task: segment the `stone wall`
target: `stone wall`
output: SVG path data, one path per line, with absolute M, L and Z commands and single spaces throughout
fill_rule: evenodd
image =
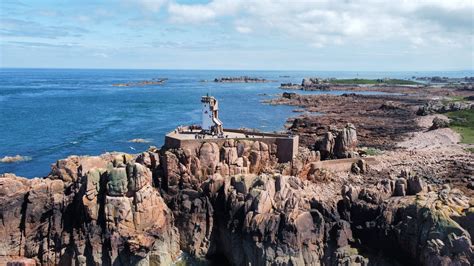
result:
M 181 139 L 169 136 L 165 136 L 165 149 L 179 149 L 188 150 L 197 153 L 204 143 L 215 143 L 220 148 L 224 147 L 229 140 L 242 143 L 246 141 L 263 143 L 270 147 L 275 145 L 276 150 L 275 155 L 279 163 L 290 162 L 298 153 L 298 144 L 299 140 L 298 136 L 289 137 L 278 134 L 261 133 L 259 137 L 257 132 L 251 134 L 256 137 L 246 138 L 221 139 L 217 138 L 213 139 Z M 241 133 L 246 133 L 245 131 L 237 130 L 227 130 L 228 132 Z

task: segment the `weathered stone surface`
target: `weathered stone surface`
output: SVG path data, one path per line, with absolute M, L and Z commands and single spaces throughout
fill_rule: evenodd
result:
M 355 163 L 361 176 L 350 175 L 346 178 L 323 179 L 309 166 L 320 157 L 313 151 L 303 151 L 292 165 L 285 164 L 276 169 L 272 158 L 273 148 L 263 142 L 226 140 L 223 146 L 203 145 L 195 149 L 154 151 L 139 155 L 135 161 L 132 156 L 120 154 L 100 156 L 106 163 L 97 165 L 106 167 L 82 167 L 77 160 L 62 163 L 65 174 L 30 180 L 6 174 L 0 176 L 0 237 L 7 240 L 0 247 L 0 256 L 16 256 L 32 258 L 39 264 L 170 265 L 180 249 L 199 259 L 220 257 L 235 265 L 354 265 L 383 264 L 380 257 L 403 264 L 408 262 L 423 265 L 441 265 L 445 264 L 468 265 L 473 263 L 472 234 L 473 201 L 446 185 L 442 190 L 432 189 L 427 193 L 425 181 L 408 170 L 402 172 L 397 179 L 377 179 L 372 183 L 360 183 L 367 169 L 363 159 Z M 289 169 L 302 178 L 270 173 Z M 368 247 L 377 254 L 359 253 L 359 246 Z M 87 168 L 88 172 L 83 174 L 81 169 Z
M 330 132 L 326 132 L 322 139 L 322 140 L 317 148 L 320 152 L 321 153 L 321 157 L 324 159 L 330 158 L 333 154 L 334 145 L 335 141 L 333 134 Z
M 372 202 L 360 193 L 358 197 L 346 200 L 344 204 L 349 209 L 350 217 L 346 218 L 352 221 L 352 228 L 358 229 L 353 233 L 363 244 L 380 251 L 398 250 L 397 254 L 402 254 L 411 263 L 416 262 L 423 265 L 467 265 L 472 264 L 474 254 L 470 234 L 453 219 L 461 221 L 468 215 L 458 211 L 467 209 L 470 205 L 469 200 L 458 191 L 446 189 L 437 192 L 421 193 L 415 197 L 393 197 L 383 192 L 379 195 L 384 198 L 383 203 Z M 395 183 L 405 186 L 407 181 L 403 178 L 398 178 Z M 393 193 L 397 196 L 401 193 Z
M 108 173 L 107 191 L 109 195 L 114 196 L 122 196 L 126 194 L 128 190 L 128 181 L 127 177 L 126 168 L 124 167 L 120 167 L 122 168 L 112 168 Z
M 116 164 L 118 168 L 107 163 L 108 168 L 95 168 L 106 165 L 94 160 L 71 158 L 72 162 L 59 162 L 61 176 L 56 175 L 43 179 L 26 179 L 7 174 L 0 176 L 0 215 L 2 219 L 0 226 L 0 236 L 3 240 L 0 250 L 0 256 L 33 258 L 38 264 L 49 265 L 69 265 L 77 263 L 84 265 L 102 264 L 107 265 L 139 265 L 152 262 L 161 265 L 169 265 L 178 254 L 179 248 L 179 235 L 173 224 L 173 216 L 161 197 L 157 189 L 152 187 L 150 170 L 142 165 L 133 163 L 131 157 L 123 157 Z M 80 161 L 87 162 L 85 166 L 80 165 Z M 83 169 L 89 169 L 87 173 L 82 174 Z M 63 169 L 76 169 L 67 172 Z
M 52 165 L 52 169 L 49 175 L 52 178 L 57 178 L 61 179 L 66 182 L 71 182 L 76 181 L 78 177 L 85 175 L 90 169 L 95 168 L 106 168 L 108 162 L 107 158 L 109 155 L 107 154 L 101 157 L 97 156 L 71 156 L 65 159 L 59 160 L 56 163 Z
M 395 182 L 394 196 L 405 196 L 407 193 L 407 182 L 405 178 L 398 178 Z
M 474 103 L 469 102 L 463 103 L 465 102 L 449 102 L 445 104 L 442 103 L 444 102 L 438 101 L 431 101 L 419 107 L 416 114 L 422 116 L 424 116 L 437 113 L 443 113 L 455 111 L 473 109 L 474 107 Z
M 449 120 L 447 119 L 436 117 L 435 117 L 432 122 L 432 124 L 430 128 L 430 130 L 434 130 L 436 129 L 449 127 Z
M 355 126 L 349 123 L 341 130 L 333 129 L 328 131 L 324 133 L 322 137 L 316 141 L 314 148 L 319 152 L 322 160 L 329 159 L 344 158 L 355 157 L 359 155 L 356 153 L 357 143 L 358 145 L 357 136 Z
M 352 156 L 357 146 L 357 135 L 356 131 L 355 126 L 351 124 L 347 124 L 338 134 L 335 140 L 334 147 L 334 153 L 337 157 L 338 158 L 343 158 L 354 157 Z
M 207 175 L 211 175 L 215 173 L 216 168 L 219 162 L 220 156 L 219 152 L 219 148 L 217 144 L 212 142 L 204 142 L 199 151 L 199 159 L 201 164 L 201 168 L 203 172 Z

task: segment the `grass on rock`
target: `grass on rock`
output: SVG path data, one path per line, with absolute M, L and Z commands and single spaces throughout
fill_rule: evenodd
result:
M 365 150 L 366 155 L 370 156 L 374 156 L 382 154 L 382 151 L 379 149 L 371 147 L 370 147 Z
M 462 142 L 468 144 L 474 144 L 474 110 L 470 109 L 471 110 L 464 110 L 452 112 L 447 113 L 447 116 L 451 119 L 450 126 L 453 130 L 457 131 L 462 137 Z
M 443 104 L 447 104 L 453 102 L 465 102 L 468 100 L 463 96 L 450 96 L 452 97 L 448 97 L 448 99 L 442 100 Z

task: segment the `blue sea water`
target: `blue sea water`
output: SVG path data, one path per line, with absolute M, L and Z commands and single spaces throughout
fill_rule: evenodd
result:
M 400 72 L 307 72 L 285 71 L 232 71 L 166 70 L 117 70 L 77 69 L 15 69 L 1 68 L 0 73 L 0 157 L 19 155 L 31 157 L 31 160 L 14 163 L 0 163 L 0 173 L 11 172 L 21 176 L 31 177 L 48 175 L 51 164 L 57 160 L 72 155 L 97 155 L 105 152 L 118 151 L 133 153 L 143 151 L 151 145 L 159 146 L 163 144 L 165 134 L 180 125 L 200 123 L 200 97 L 208 92 L 219 99 L 220 115 L 225 127 L 232 128 L 244 127 L 255 128 L 265 131 L 283 130 L 286 119 L 295 115 L 292 111 L 295 107 L 266 105 L 260 102 L 282 92 L 278 87 L 281 82 L 299 83 L 303 77 L 311 76 L 345 78 L 359 77 L 372 78 L 392 77 L 397 78 L 408 78 L 413 75 L 422 76 L 437 75 L 455 77 L 473 76 L 473 72 L 440 72 L 436 73 Z M 272 83 L 244 83 L 229 84 L 200 81 L 205 80 L 212 80 L 217 77 L 242 75 L 264 78 L 277 81 Z M 115 87 L 111 84 L 153 79 L 154 78 L 169 78 L 164 85 L 133 87 Z M 136 138 L 150 139 L 152 143 L 130 143 L 129 140 Z M 329 92 L 333 94 L 339 94 L 344 92 Z

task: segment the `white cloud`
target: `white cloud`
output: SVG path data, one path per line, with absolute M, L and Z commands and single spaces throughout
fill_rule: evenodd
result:
M 175 2 L 171 2 L 168 6 L 168 11 L 172 21 L 182 23 L 198 23 L 211 21 L 217 18 L 227 16 L 231 16 L 235 15 L 238 11 L 242 9 L 244 1 L 240 0 L 214 0 L 207 4 L 180 4 Z
M 168 0 L 135 0 L 145 9 L 154 12 L 158 12 L 164 5 L 168 3 Z
M 107 58 L 109 57 L 108 54 L 104 53 L 93 53 L 92 56 L 97 57 L 103 58 Z
M 206 5 L 187 5 L 181 4 L 171 3 L 168 8 L 168 12 L 170 13 L 172 21 L 182 23 L 198 23 L 207 21 L 212 20 L 216 18 L 216 11 L 212 8 Z
M 252 28 L 244 26 L 236 26 L 235 28 L 238 32 L 246 34 L 247 33 L 251 33 L 253 31 Z
M 469 0 L 409 0 L 393 1 L 371 0 L 310 0 L 300 1 L 278 0 L 212 0 L 205 4 L 182 4 L 172 0 L 139 0 L 141 5 L 153 11 L 157 11 L 165 6 L 171 23 L 184 24 L 192 28 L 201 23 L 227 21 L 234 24 L 234 29 L 240 33 L 261 35 L 270 32 L 277 35 L 303 41 L 314 47 L 380 41 L 391 41 L 403 42 L 415 48 L 430 43 L 438 45 L 470 45 L 469 39 L 473 36 L 472 24 L 474 26 L 474 2 Z

